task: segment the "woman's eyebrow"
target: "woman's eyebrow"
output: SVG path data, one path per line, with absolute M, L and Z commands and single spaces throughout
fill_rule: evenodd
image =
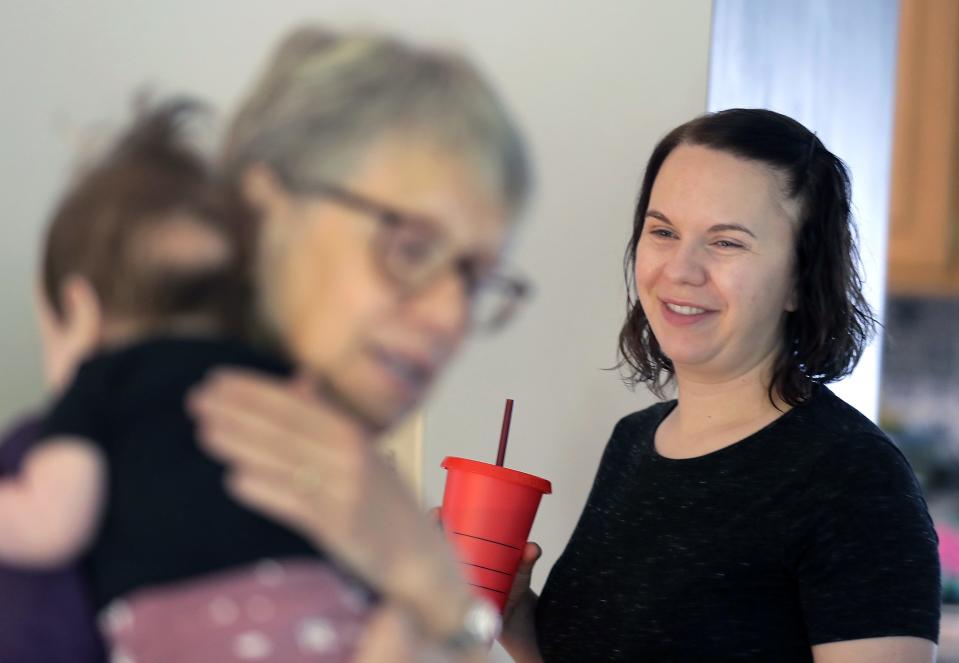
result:
M 756 239 L 756 235 L 746 227 L 740 224 L 736 224 L 723 223 L 711 226 L 707 232 L 721 232 L 736 231 L 744 233 Z M 654 209 L 648 209 L 645 216 L 657 219 L 671 226 L 674 225 L 668 217 L 663 213 Z
M 673 225 L 669 218 L 663 213 L 657 210 L 653 209 L 647 209 L 645 216 L 654 218 L 670 225 Z
M 749 235 L 756 239 L 756 235 L 746 227 L 739 224 L 717 224 L 709 227 L 709 232 L 739 231 Z

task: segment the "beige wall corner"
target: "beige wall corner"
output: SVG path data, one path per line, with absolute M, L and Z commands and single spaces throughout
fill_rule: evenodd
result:
M 422 500 L 424 418 L 422 412 L 417 412 L 406 420 L 401 427 L 391 433 L 378 443 L 378 447 L 388 461 L 408 483 L 413 490 L 418 500 Z

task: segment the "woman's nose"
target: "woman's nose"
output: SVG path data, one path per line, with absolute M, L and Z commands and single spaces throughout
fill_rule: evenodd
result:
M 431 339 L 455 347 L 466 331 L 468 325 L 470 304 L 469 295 L 461 277 L 451 270 L 411 295 L 406 302 L 406 312 L 414 323 L 435 338 Z
M 667 257 L 663 272 L 666 277 L 677 284 L 690 285 L 701 285 L 706 282 L 708 273 L 706 267 L 703 252 L 700 248 L 692 244 L 679 244 Z

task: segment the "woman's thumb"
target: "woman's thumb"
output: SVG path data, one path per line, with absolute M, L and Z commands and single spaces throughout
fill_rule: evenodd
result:
M 529 541 L 525 546 L 522 555 L 517 571 L 516 576 L 517 580 L 521 580 L 528 587 L 533 569 L 536 563 L 540 558 L 542 554 L 542 550 L 538 544 Z

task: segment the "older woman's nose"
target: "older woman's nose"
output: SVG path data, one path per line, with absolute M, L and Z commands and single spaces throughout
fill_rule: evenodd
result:
M 663 273 L 668 279 L 678 284 L 689 285 L 703 285 L 708 279 L 708 273 L 705 263 L 705 257 L 701 248 L 691 244 L 678 246 L 667 255 Z
M 422 289 L 411 295 L 406 303 L 406 312 L 415 324 L 436 338 L 432 339 L 455 346 L 468 327 L 470 300 L 462 279 L 451 270 Z

